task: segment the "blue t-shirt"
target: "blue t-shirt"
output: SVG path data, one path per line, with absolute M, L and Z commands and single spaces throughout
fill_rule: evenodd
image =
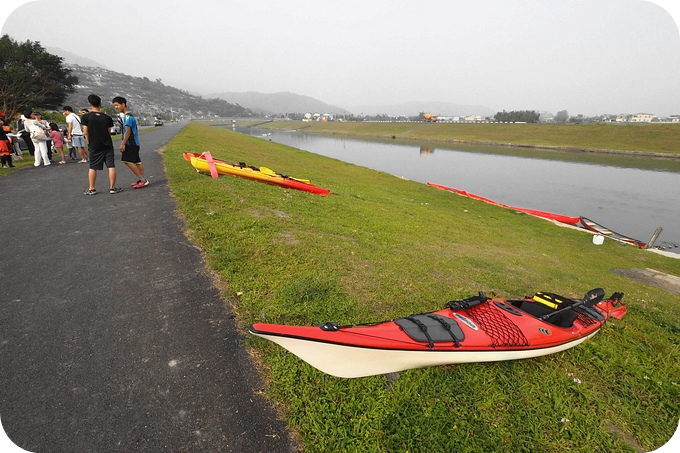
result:
M 123 137 L 126 131 L 126 126 L 130 127 L 132 132 L 128 141 L 126 144 L 139 146 L 138 133 L 137 125 L 135 117 L 131 113 L 127 112 L 129 113 L 123 115 Z

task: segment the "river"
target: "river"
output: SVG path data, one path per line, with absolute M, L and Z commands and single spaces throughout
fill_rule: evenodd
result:
M 672 246 L 680 243 L 680 160 L 519 148 L 462 145 L 407 141 L 395 141 L 331 137 L 294 131 L 276 131 L 246 128 L 239 131 L 269 140 L 423 183 L 431 182 L 471 192 L 504 204 L 553 212 L 571 216 L 584 216 L 622 234 L 647 242 L 658 227 L 662 227 L 663 231 L 655 243 L 656 246 L 669 247 L 668 251 L 680 253 L 680 248 Z

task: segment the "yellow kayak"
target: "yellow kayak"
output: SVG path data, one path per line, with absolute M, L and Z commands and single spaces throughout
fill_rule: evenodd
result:
M 210 172 L 213 165 L 217 173 L 223 175 L 230 175 L 258 181 L 273 185 L 305 191 L 321 195 L 327 195 L 331 192 L 327 189 L 313 185 L 309 180 L 294 178 L 284 174 L 277 173 L 266 167 L 259 167 L 249 166 L 244 163 L 235 164 L 213 158 L 211 163 L 204 154 L 192 153 L 184 153 L 184 159 L 188 161 L 197 171 Z

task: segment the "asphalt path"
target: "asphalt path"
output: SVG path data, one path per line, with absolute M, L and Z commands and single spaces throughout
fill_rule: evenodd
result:
M 176 206 L 169 189 L 159 149 L 181 130 L 182 124 L 171 124 L 140 134 L 142 156 L 150 186 L 135 190 L 130 187 L 135 176 L 116 158 L 120 194 L 109 195 L 107 171 L 98 172 L 96 196 L 85 196 L 88 164 L 71 161 L 66 165 L 21 169 L 0 179 L 0 419 L 7 436 L 18 446 L 30 452 L 287 452 L 296 450 L 296 444 L 261 392 L 263 385 L 242 345 L 228 306 L 222 299 L 206 270 L 200 251 L 182 233 L 183 221 L 175 214 Z

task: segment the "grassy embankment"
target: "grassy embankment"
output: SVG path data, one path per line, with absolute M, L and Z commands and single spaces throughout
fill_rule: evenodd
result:
M 680 261 L 607 241 L 601 246 L 593 245 L 589 234 L 558 227 L 545 221 L 364 168 L 218 128 L 192 123 L 164 149 L 171 188 L 186 219 L 187 234 L 203 249 L 209 267 L 219 276 L 224 296 L 233 305 L 242 330 L 251 322 L 314 324 L 332 320 L 344 324 L 383 320 L 441 308 L 446 301 L 484 292 L 505 297 L 523 296 L 542 289 L 576 297 L 597 286 L 625 292 L 630 312 L 623 320 L 609 322 L 597 336 L 577 348 L 550 356 L 522 361 L 435 367 L 353 380 L 339 379 L 321 373 L 274 344 L 255 337 L 245 340 L 266 379 L 266 391 L 309 452 L 554 451 L 572 452 L 653 450 L 666 442 L 676 429 L 680 412 L 680 296 L 618 276 L 610 269 L 652 268 L 680 276 Z M 183 151 L 211 151 L 216 158 L 265 166 L 299 177 L 305 177 L 333 192 L 327 198 L 232 177 L 211 178 L 197 173 L 182 157 Z
M 561 125 L 539 124 L 483 124 L 427 123 L 389 123 L 373 122 L 357 123 L 327 122 L 299 122 L 277 121 L 263 124 L 258 127 L 277 129 L 303 129 L 310 132 L 340 135 L 352 135 L 369 137 L 422 140 L 429 140 L 443 142 L 540 147 L 559 149 L 570 149 L 594 151 L 621 151 L 652 154 L 659 153 L 680 156 L 680 124 L 635 124 L 619 125 L 615 124 Z

